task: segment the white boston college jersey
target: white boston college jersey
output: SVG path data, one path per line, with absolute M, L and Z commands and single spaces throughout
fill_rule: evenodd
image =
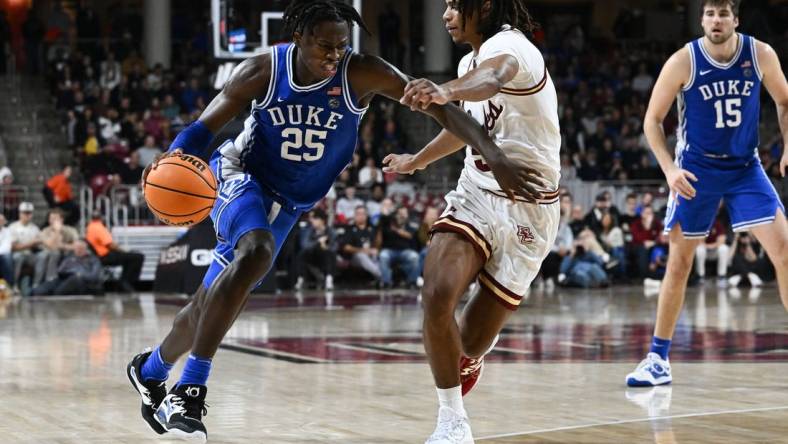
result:
M 458 70 L 458 78 L 463 76 L 486 60 L 505 54 L 512 55 L 519 64 L 519 72 L 498 94 L 482 102 L 463 102 L 461 106 L 486 129 L 496 144 L 510 157 L 524 161 L 531 167 L 540 171 L 549 182 L 545 201 L 558 200 L 552 192 L 557 190 L 560 177 L 560 151 L 561 140 L 558 115 L 557 96 L 554 85 L 547 71 L 542 54 L 521 31 L 507 26 L 483 43 L 478 54 L 469 53 L 461 60 Z M 463 176 L 482 189 L 500 192 L 500 187 L 479 152 L 467 146 Z

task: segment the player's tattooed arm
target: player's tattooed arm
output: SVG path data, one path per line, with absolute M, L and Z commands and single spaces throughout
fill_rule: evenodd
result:
M 487 100 L 500 92 L 502 88 L 514 78 L 519 70 L 519 64 L 516 58 L 506 53 L 493 58 L 486 60 L 460 78 L 439 85 L 427 79 L 415 79 L 410 81 L 406 87 L 400 103 L 413 109 L 419 108 L 424 109 L 430 104 L 445 104 L 452 101 L 470 101 L 474 102 Z
M 696 177 L 690 172 L 675 165 L 667 145 L 667 139 L 664 131 L 663 122 L 671 107 L 675 98 L 681 90 L 689 81 L 691 69 L 690 55 L 687 49 L 683 48 L 672 55 L 665 64 L 655 84 L 644 121 L 644 131 L 650 147 L 658 161 L 665 175 L 671 191 L 686 199 L 692 199 L 697 192 L 691 184 L 690 180 L 697 181 Z
M 788 83 L 782 70 L 779 58 L 773 48 L 769 45 L 760 41 L 756 41 L 756 48 L 758 60 L 758 64 L 761 69 L 763 77 L 762 81 L 770 95 L 775 102 L 777 110 L 779 124 L 783 140 L 783 154 L 780 163 L 780 170 L 783 177 L 785 177 L 788 166 Z
M 502 190 L 512 199 L 518 195 L 529 201 L 541 200 L 542 194 L 539 190 L 546 186 L 541 173 L 520 161 L 516 161 L 506 156 L 477 122 L 460 108 L 453 104 L 439 105 L 433 104 L 421 111 L 432 117 L 447 130 L 455 135 L 465 143 L 477 149 L 491 169 Z M 362 103 L 369 103 L 372 97 L 377 94 L 399 101 L 402 97 L 409 78 L 394 67 L 378 57 L 357 55 L 351 61 L 349 77 L 354 90 Z
M 215 134 L 221 130 L 225 125 L 241 113 L 249 108 L 251 102 L 256 99 L 262 99 L 267 91 L 271 75 L 271 53 L 266 53 L 245 60 L 234 69 L 230 77 L 219 94 L 214 98 L 203 112 L 199 119 Z

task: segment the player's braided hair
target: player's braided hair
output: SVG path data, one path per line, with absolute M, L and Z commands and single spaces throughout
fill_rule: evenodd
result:
M 290 37 L 296 32 L 303 34 L 305 29 L 312 30 L 317 24 L 328 21 L 335 22 L 347 22 L 349 27 L 352 27 L 355 22 L 370 35 L 369 31 L 361 16 L 352 6 L 340 0 L 294 0 L 289 4 L 284 13 L 284 29 L 287 36 Z
M 525 0 L 491 0 L 491 8 L 486 18 L 480 20 L 480 32 L 485 39 L 490 37 L 499 31 L 503 25 L 507 24 L 525 33 L 532 33 L 539 28 L 539 24 L 534 21 L 525 5 Z M 486 0 L 457 0 L 456 4 L 459 12 L 465 21 L 469 20 L 474 13 L 478 11 L 481 15 L 482 6 Z

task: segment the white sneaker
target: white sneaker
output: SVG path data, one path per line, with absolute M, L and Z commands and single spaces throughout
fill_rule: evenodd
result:
M 469 423 L 467 417 L 460 414 L 448 407 L 440 407 L 438 414 L 438 419 L 436 428 L 432 435 L 428 438 L 425 444 L 473 444 L 474 441 Z
M 416 284 L 418 288 L 422 288 L 424 285 L 424 281 L 423 277 L 419 276 L 417 279 Z
M 661 286 L 661 280 L 653 279 L 649 278 L 645 278 L 644 281 L 644 286 L 647 287 L 652 288 L 657 287 L 657 288 Z
M 728 280 L 724 277 L 721 277 L 717 278 L 717 287 L 720 288 L 727 288 L 728 284 Z
M 752 287 L 759 287 L 763 285 L 763 281 L 761 280 L 757 274 L 751 272 L 747 274 L 749 281 Z
M 668 384 L 672 382 L 671 370 L 669 361 L 663 359 L 656 353 L 650 352 L 644 360 L 639 363 L 635 370 L 626 376 L 626 385 L 632 387 L 654 386 Z
M 297 291 L 302 289 L 303 287 L 304 281 L 303 277 L 299 277 L 298 276 L 297 281 L 294 286 L 294 289 Z
M 329 291 L 334 289 L 333 276 L 331 275 L 327 275 L 325 278 L 325 289 Z
M 728 278 L 728 283 L 730 287 L 737 287 L 741 281 L 742 277 L 738 274 L 732 276 Z

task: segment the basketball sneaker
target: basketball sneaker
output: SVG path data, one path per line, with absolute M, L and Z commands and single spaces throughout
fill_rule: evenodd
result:
M 478 382 L 483 372 L 484 364 L 484 358 L 496 345 L 499 339 L 499 335 L 496 335 L 491 345 L 485 353 L 478 359 L 462 356 L 460 360 L 460 372 L 462 396 L 465 396 Z
M 672 382 L 671 370 L 669 360 L 663 360 L 657 353 L 650 352 L 644 360 L 639 363 L 635 370 L 626 376 L 626 384 L 631 387 L 657 386 L 658 385 L 668 384 Z
M 170 436 L 176 437 L 195 442 L 207 442 L 207 432 L 201 417 L 207 413 L 205 398 L 208 387 L 200 385 L 185 384 L 175 386 L 163 400 L 156 411 L 156 418 Z
M 474 441 L 469 423 L 467 417 L 457 412 L 449 407 L 440 407 L 438 414 L 438 419 L 436 428 L 432 435 L 428 438 L 425 444 L 473 444 Z
M 165 430 L 154 417 L 157 408 L 165 397 L 167 393 L 164 381 L 157 381 L 153 380 L 143 381 L 141 374 L 142 367 L 152 352 L 149 348 L 135 356 L 127 366 L 127 375 L 131 383 L 142 399 L 141 412 L 143 418 L 156 433 L 163 434 Z

